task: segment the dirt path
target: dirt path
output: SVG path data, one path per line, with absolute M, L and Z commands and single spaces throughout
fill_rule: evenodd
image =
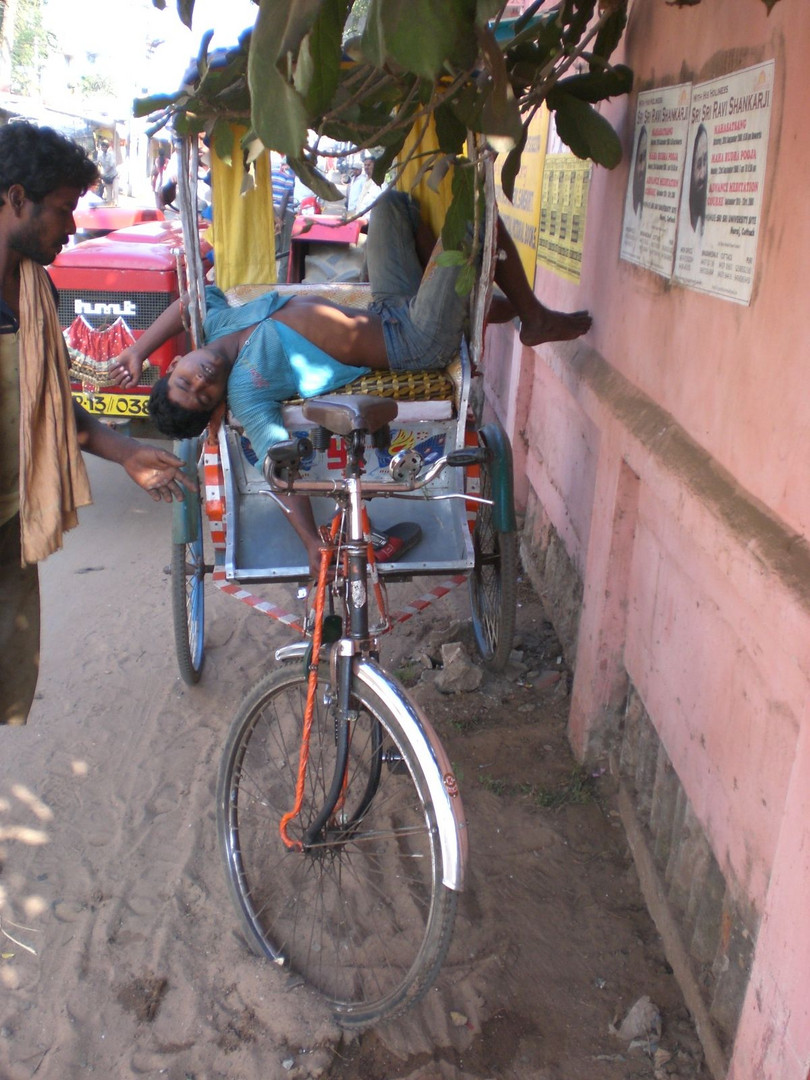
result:
M 435 988 L 406 1018 L 350 1041 L 343 1037 L 318 999 L 248 953 L 235 928 L 215 840 L 213 793 L 220 752 L 236 702 L 266 669 L 271 646 L 290 640 L 286 630 L 209 588 L 207 593 L 205 674 L 199 687 L 190 690 L 177 678 L 169 603 L 169 513 L 141 496 L 112 466 L 91 463 L 96 507 L 82 513 L 82 525 L 43 569 L 44 657 L 39 692 L 28 728 L 0 730 L 0 1075 L 2 1080 L 151 1077 L 173 1080 L 294 1080 L 321 1076 L 391 1080 L 395 1077 L 548 1080 L 703 1077 L 697 1040 L 642 903 L 622 833 L 611 810 L 606 780 L 577 770 L 565 743 L 566 682 L 551 629 L 530 589 L 523 587 L 518 622 L 526 667 L 471 694 L 446 697 L 412 660 L 468 633 L 466 591 L 400 628 L 385 657 L 408 679 L 442 734 L 460 779 L 469 821 L 472 863 L 451 952 Z M 608 1031 L 644 993 L 658 1006 L 662 1037 L 635 1049 Z

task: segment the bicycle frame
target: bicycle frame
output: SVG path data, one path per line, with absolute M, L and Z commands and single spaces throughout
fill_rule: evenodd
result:
M 332 486 L 339 503 L 328 541 L 324 543 L 316 595 L 311 644 L 304 642 L 278 650 L 276 656 L 282 659 L 310 654 L 308 688 L 295 807 L 281 819 L 280 834 L 290 850 L 309 850 L 341 804 L 350 739 L 352 682 L 355 677 L 368 684 L 397 716 L 429 778 L 430 792 L 436 810 L 438 831 L 445 869 L 443 884 L 459 892 L 463 888 L 467 849 L 466 825 L 457 783 L 450 762 L 431 724 L 399 684 L 376 664 L 377 640 L 369 631 L 368 587 L 369 567 L 374 568 L 373 548 L 368 539 L 368 519 L 363 505 L 362 458 L 364 447 L 363 433 L 353 433 L 345 478 Z M 330 662 L 336 694 L 336 739 L 338 755 L 331 786 L 320 812 L 300 843 L 289 839 L 285 827 L 299 813 L 308 757 L 308 737 L 314 706 L 329 569 L 334 562 L 348 616 L 348 632 L 330 647 Z M 299 484 L 294 479 L 280 484 L 277 477 L 267 477 L 274 490 L 299 491 Z M 352 820 L 339 826 L 348 835 L 360 819 L 367 803 L 365 799 Z M 347 574 L 344 583 L 336 556 L 342 548 L 346 552 Z M 373 778 L 366 796 L 369 802 L 373 796 Z M 381 755 L 378 768 L 384 763 Z

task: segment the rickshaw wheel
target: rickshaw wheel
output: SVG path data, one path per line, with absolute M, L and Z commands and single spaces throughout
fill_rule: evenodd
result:
M 181 677 L 189 686 L 199 682 L 204 661 L 204 581 L 205 569 L 202 518 L 202 508 L 198 501 L 197 508 L 197 539 L 188 543 L 176 543 L 172 544 L 171 584 L 174 634 L 178 664 Z
M 501 671 L 506 667 L 513 647 L 515 624 L 517 583 L 517 555 L 516 532 L 498 529 L 498 500 L 511 497 L 511 460 L 505 463 L 509 473 L 508 493 L 503 490 L 503 485 L 493 483 L 494 447 L 488 446 L 486 428 L 478 433 L 479 443 L 489 450 L 487 458 L 480 466 L 480 494 L 483 498 L 496 500 L 493 506 L 479 504 L 472 535 L 475 562 L 469 578 L 473 630 L 477 646 L 486 667 L 494 671 Z

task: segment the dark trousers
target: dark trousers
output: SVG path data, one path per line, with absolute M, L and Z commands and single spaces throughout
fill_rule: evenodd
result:
M 0 724 L 22 725 L 26 723 L 35 692 L 39 668 L 40 646 L 40 611 L 38 570 L 37 565 L 21 567 L 20 520 L 18 514 L 0 528 Z

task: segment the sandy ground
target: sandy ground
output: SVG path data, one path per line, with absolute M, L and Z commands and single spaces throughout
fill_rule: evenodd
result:
M 469 694 L 446 697 L 408 661 L 450 639 L 469 640 L 467 595 L 463 589 L 396 630 L 383 656 L 406 676 L 444 738 L 460 780 L 470 827 L 471 867 L 451 950 L 435 988 L 406 1017 L 358 1037 L 343 1036 L 318 998 L 248 952 L 230 906 L 215 834 L 214 786 L 226 730 L 242 696 L 272 664 L 272 648 L 291 639 L 288 631 L 209 587 L 206 597 L 206 666 L 200 686 L 188 689 L 178 678 L 172 638 L 169 581 L 170 511 L 149 501 L 115 466 L 90 461 L 95 501 L 62 551 L 43 565 L 43 665 L 37 699 L 26 729 L 0 729 L 0 1072 L 1 1080 L 162 1077 L 178 1080 L 271 1080 L 315 1077 L 432 1080 L 618 1080 L 704 1077 L 698 1041 L 643 904 L 620 827 L 611 809 L 609 781 L 577 770 L 565 744 L 566 681 L 551 628 L 529 587 L 522 587 L 518 624 L 525 668 Z M 645 993 L 657 1005 L 662 1030 L 632 1046 L 609 1031 Z M 421 593 L 424 583 L 413 583 L 402 598 Z

